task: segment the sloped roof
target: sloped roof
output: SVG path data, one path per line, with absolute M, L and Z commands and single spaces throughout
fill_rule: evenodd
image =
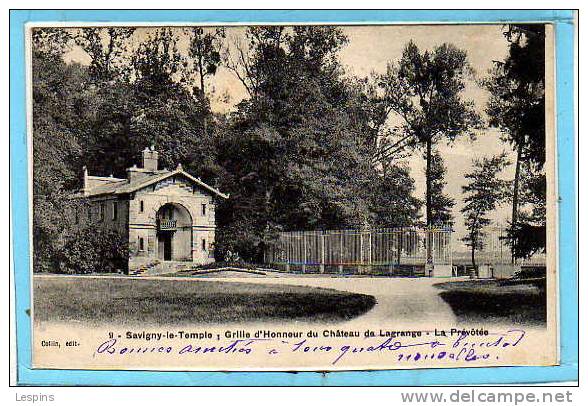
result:
M 120 182 L 114 182 L 110 184 L 97 187 L 86 191 L 86 197 L 104 195 L 118 195 L 131 193 L 173 176 L 180 175 L 185 177 L 202 188 L 220 197 L 227 199 L 229 195 L 223 193 L 195 177 L 184 171 L 180 167 L 172 171 L 167 171 L 151 175 L 147 175 L 136 181 L 130 183 L 127 179 Z

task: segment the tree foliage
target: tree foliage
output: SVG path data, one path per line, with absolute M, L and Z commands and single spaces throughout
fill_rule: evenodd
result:
M 403 225 L 412 223 L 421 203 L 411 196 L 415 186 L 406 168 L 390 167 L 387 176 L 381 176 L 372 165 L 372 140 L 364 114 L 367 100 L 357 83 L 344 77 L 336 52 L 348 41 L 340 30 L 334 27 L 305 26 L 288 29 L 284 27 L 253 27 L 248 29 L 246 49 L 242 43 L 232 69 L 247 88 L 252 97 L 242 103 L 230 121 L 224 138 L 220 139 L 220 161 L 227 174 L 220 179 L 224 189 L 231 191 L 232 198 L 220 212 L 222 229 L 238 230 L 220 241 L 227 241 L 227 249 L 233 251 L 232 243 L 248 246 L 249 259 L 257 259 L 274 231 Z
M 518 214 L 518 220 L 516 224 L 511 222 L 508 230 L 508 236 L 513 252 L 514 258 L 528 258 L 537 253 L 544 253 L 546 249 L 546 216 L 547 212 L 546 207 L 547 198 L 546 193 L 546 176 L 542 171 L 538 172 L 524 165 L 522 172 L 520 206 Z
M 494 210 L 505 198 L 509 196 L 509 190 L 510 182 L 504 180 L 499 177 L 500 172 L 510 163 L 507 159 L 505 153 L 491 158 L 485 157 L 473 160 L 473 171 L 464 175 L 468 182 L 462 189 L 464 194 L 464 206 L 461 210 L 465 217 L 465 223 L 468 233 L 462 240 L 471 248 L 471 254 L 472 264 L 476 267 L 475 252 L 484 248 L 484 228 L 490 225 L 491 221 L 488 217 L 488 213 Z
M 221 62 L 221 58 L 223 45 L 223 40 L 226 36 L 225 29 L 221 27 L 210 30 L 200 27 L 194 27 L 189 30 L 190 36 L 189 55 L 193 62 L 193 70 L 197 75 L 199 79 L 199 93 L 205 95 L 205 81 L 208 76 L 214 76 Z
M 447 183 L 445 177 L 447 171 L 442 157 L 438 152 L 434 152 L 431 157 L 431 170 L 430 174 L 431 180 L 431 224 L 436 225 L 449 225 L 453 223 L 453 219 L 452 210 L 455 205 L 455 200 L 445 193 L 444 189 Z
M 128 52 L 127 45 L 127 41 L 133 34 L 136 28 L 116 27 L 101 28 L 93 27 L 88 27 L 79 30 L 75 37 L 75 41 L 89 56 L 91 61 L 88 68 L 90 77 L 96 81 L 111 81 L 116 79 L 121 75 L 128 74 L 128 64 L 125 58 L 125 53 Z
M 545 161 L 545 27 L 541 24 L 535 25 L 511 25 L 506 28 L 505 37 L 509 43 L 509 53 L 504 61 L 495 63 L 490 77 L 484 83 L 491 93 L 491 97 L 488 103 L 487 112 L 490 118 L 490 124 L 502 130 L 505 140 L 515 147 L 522 146 L 522 160 L 534 164 L 537 168 L 541 168 Z
M 490 124 L 501 130 L 505 141 L 512 145 L 517 154 L 516 165 L 513 188 L 512 213 L 509 234 L 513 258 L 524 258 L 536 252 L 545 250 L 545 236 L 546 232 L 544 212 L 545 193 L 544 166 L 545 158 L 545 26 L 541 24 L 534 25 L 506 25 L 504 34 L 509 46 L 509 53 L 503 62 L 496 62 L 489 78 L 483 82 L 492 95 L 486 109 L 490 119 Z M 525 176 L 539 180 L 531 183 L 524 180 Z M 531 215 L 525 207 L 531 205 Z
M 32 99 L 33 107 L 33 237 L 35 270 L 45 270 L 56 266 L 56 259 L 54 253 L 60 249 L 63 240 L 59 236 L 63 226 L 64 202 L 66 191 L 76 185 L 75 166 L 83 152 L 79 141 L 80 130 L 77 124 L 79 120 L 78 109 L 82 97 L 79 90 L 83 87 L 84 71 L 79 65 L 65 65 L 53 48 L 42 46 L 32 52 L 33 89 Z M 50 41 L 54 40 L 53 36 L 48 36 Z
M 228 47 L 225 30 L 214 28 L 159 28 L 128 30 L 115 27 L 88 27 L 64 30 L 42 29 L 33 33 L 34 240 L 36 269 L 93 272 L 102 268 L 116 270 L 126 248 L 119 235 L 108 237 L 115 246 L 96 241 L 88 229 L 70 233 L 64 211 L 69 192 L 79 186 L 83 164 L 95 175 L 124 177 L 126 169 L 136 163 L 144 147 L 155 145 L 160 154 L 160 168 L 172 169 L 178 164 L 231 196 L 217 207 L 216 256 L 236 253 L 245 260 L 257 261 L 277 231 L 411 226 L 418 222 L 422 201 L 415 196 L 415 184 L 408 167 L 397 160 L 398 153 L 423 152 L 427 163 L 427 223 L 449 222 L 454 201 L 444 194 L 446 168 L 434 145 L 464 135 L 472 136 L 481 123 L 471 103 L 463 97 L 470 70 L 465 52 L 447 43 L 428 51 L 420 51 L 413 42 L 407 45 L 401 59 L 375 80 L 351 76 L 339 61 L 339 53 L 348 40 L 340 28 L 325 26 L 249 26 L 245 36 Z M 221 66 L 235 75 L 249 95 L 225 115 L 211 111 L 212 86 L 208 85 Z M 66 56 L 73 46 L 85 51 L 89 59 L 87 66 L 67 61 Z M 524 214 L 537 220 L 542 214 L 534 193 L 524 193 L 521 199 L 537 209 Z M 541 187 L 540 179 L 524 167 L 524 183 L 530 191 Z M 491 183 L 490 169 L 484 165 L 471 176 Z M 465 193 L 483 193 L 476 182 Z

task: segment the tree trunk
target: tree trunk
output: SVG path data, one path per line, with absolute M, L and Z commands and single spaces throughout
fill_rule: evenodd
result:
M 518 145 L 517 150 L 515 172 L 513 186 L 512 214 L 511 215 L 511 226 L 514 230 L 518 222 L 518 216 L 519 194 L 520 173 L 521 159 L 522 149 L 522 145 Z M 511 240 L 511 263 L 515 264 L 515 253 L 514 246 L 515 242 Z
M 199 56 L 198 66 L 200 79 L 200 86 L 201 102 L 204 103 L 205 98 L 204 77 L 203 65 L 202 56 Z M 203 119 L 203 132 L 206 137 L 207 134 L 207 115 L 205 112 Z
M 200 87 L 200 91 L 203 98 L 204 98 L 205 93 L 204 82 L 204 78 L 203 65 L 202 67 L 203 62 L 201 56 L 199 59 L 199 64 L 198 62 L 199 67 Z
M 428 263 L 432 262 L 431 237 L 432 215 L 432 207 L 431 184 L 431 165 L 432 145 L 432 141 L 429 137 L 426 144 L 426 222 L 427 226 L 426 237 L 427 238 L 426 261 Z
M 432 147 L 432 143 L 429 138 L 426 145 L 426 222 L 427 226 L 431 226 L 432 220 L 432 207 L 431 184 L 431 163 Z
M 471 258 L 472 264 L 474 268 L 475 269 L 476 269 L 475 252 L 475 245 L 473 242 L 471 249 Z

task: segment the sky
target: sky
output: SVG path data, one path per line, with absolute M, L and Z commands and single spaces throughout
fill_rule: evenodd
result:
M 350 41 L 339 52 L 340 61 L 345 66 L 346 74 L 362 77 L 368 76 L 371 72 L 384 73 L 389 61 L 396 61 L 400 58 L 405 44 L 411 40 L 422 50 L 430 50 L 444 42 L 451 43 L 467 52 L 468 59 L 478 78 L 486 76 L 494 61 L 503 61 L 507 54 L 507 42 L 502 33 L 504 28 L 500 25 L 374 25 L 370 26 L 345 26 L 341 28 Z M 466 234 L 460 210 L 463 206 L 461 199 L 461 189 L 465 182 L 464 175 L 472 168 L 472 159 L 498 154 L 504 151 L 509 153 L 509 157 L 513 162 L 515 155 L 510 146 L 501 142 L 499 131 L 491 128 L 479 132 L 475 141 L 462 137 L 450 145 L 439 143 L 437 149 L 443 158 L 447 168 L 445 192 L 456 199 L 456 204 L 453 210 L 457 237 L 455 242 L 457 247 L 466 248 L 457 241 Z M 208 81 L 209 90 L 212 94 L 211 105 L 214 111 L 221 113 L 233 110 L 237 103 L 248 96 L 245 89 L 231 71 L 221 66 L 214 77 Z M 416 152 L 407 162 L 416 185 L 416 195 L 424 200 L 425 190 L 424 163 L 421 153 Z M 474 80 L 469 80 L 464 93 L 464 98 L 473 100 L 477 109 L 482 115 L 489 95 L 487 91 L 478 86 Z M 66 56 L 66 60 L 87 63 L 89 59 L 80 48 L 75 48 Z M 510 212 L 508 207 L 502 207 L 490 216 L 495 223 L 505 224 Z M 245 27 L 226 27 L 228 42 L 242 37 L 245 32 Z M 136 42 L 153 28 L 140 28 L 132 40 Z M 504 177 L 512 179 L 514 169 L 512 165 L 503 172 Z M 188 43 L 183 39 L 179 43 L 179 50 L 185 52 Z

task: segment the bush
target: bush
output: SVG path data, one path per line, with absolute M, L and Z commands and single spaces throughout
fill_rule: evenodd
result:
M 513 278 L 518 279 L 527 279 L 542 278 L 546 278 L 546 267 L 529 267 L 527 268 L 523 268 L 513 276 Z
M 121 273 L 127 271 L 128 263 L 128 246 L 126 238 L 116 231 L 112 230 L 107 230 L 98 233 L 95 227 L 84 227 L 67 236 L 61 253 L 60 270 L 65 273 L 79 273 L 83 274 L 94 273 Z

